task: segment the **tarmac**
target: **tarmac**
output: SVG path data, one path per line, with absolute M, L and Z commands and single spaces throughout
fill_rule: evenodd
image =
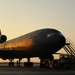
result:
M 40 68 L 32 68 L 18 67 L 0 67 L 0 75 L 75 75 L 75 70 L 64 70 L 54 69 Z
M 3 65 L 1 66 L 0 67 L 0 75 L 75 75 L 75 69 L 67 70 L 63 69 L 65 70 L 61 69 L 53 69 L 47 68 L 33 67 L 23 67 L 25 66 L 16 67 L 18 66 L 10 67 L 6 65 L 7 66 Z

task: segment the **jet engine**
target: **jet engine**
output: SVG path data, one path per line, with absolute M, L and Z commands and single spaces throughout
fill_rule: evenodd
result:
M 6 35 L 0 35 L 0 43 L 4 43 L 7 39 Z

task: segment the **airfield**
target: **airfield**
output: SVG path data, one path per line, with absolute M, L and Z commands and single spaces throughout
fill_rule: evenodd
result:
M 16 63 L 14 67 L 9 67 L 7 63 L 0 63 L 0 75 L 75 75 L 75 69 L 68 70 L 66 69 L 67 70 L 63 69 L 55 69 L 45 68 L 41 68 L 40 69 L 39 64 L 35 65 L 32 67 L 25 67 L 21 64 L 18 68 L 16 65 Z

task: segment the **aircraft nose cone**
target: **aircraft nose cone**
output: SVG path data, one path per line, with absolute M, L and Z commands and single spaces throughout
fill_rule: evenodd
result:
M 61 44 L 65 44 L 66 40 L 65 37 L 61 37 L 59 40 L 60 45 Z

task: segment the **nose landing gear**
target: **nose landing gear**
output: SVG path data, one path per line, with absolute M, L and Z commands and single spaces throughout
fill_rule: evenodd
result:
M 51 63 L 54 59 L 53 55 L 49 55 L 49 56 L 42 58 L 40 58 L 40 67 L 43 68 L 49 68 Z

